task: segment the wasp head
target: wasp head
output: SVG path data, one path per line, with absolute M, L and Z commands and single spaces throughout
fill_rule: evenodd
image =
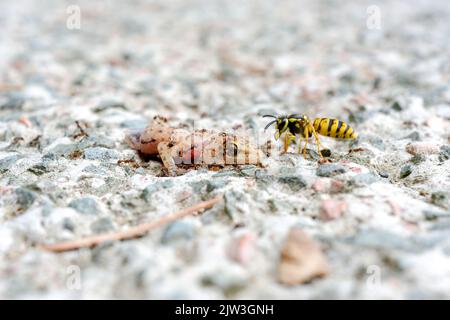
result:
M 269 117 L 276 118 L 270 122 L 266 125 L 265 130 L 267 130 L 271 125 L 275 124 L 277 129 L 275 135 L 275 139 L 277 140 L 288 128 L 289 121 L 288 117 L 284 116 L 279 116 L 267 115 L 262 116 L 265 117 Z

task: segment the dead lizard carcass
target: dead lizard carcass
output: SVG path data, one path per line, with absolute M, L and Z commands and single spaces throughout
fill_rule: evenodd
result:
M 251 164 L 263 167 L 266 157 L 262 151 L 253 143 L 248 135 L 242 134 L 231 134 L 224 132 L 218 132 L 206 130 L 190 130 L 170 126 L 166 118 L 159 116 L 155 116 L 148 126 L 141 133 L 129 135 L 127 140 L 132 148 L 148 155 L 159 155 L 170 176 L 174 176 L 180 173 L 179 167 L 187 168 L 200 166 L 215 167 L 222 167 L 228 165 L 246 165 Z

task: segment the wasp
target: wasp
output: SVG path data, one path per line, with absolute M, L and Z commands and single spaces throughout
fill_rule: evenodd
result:
M 337 119 L 327 118 L 317 118 L 312 121 L 305 115 L 294 114 L 287 116 L 264 115 L 263 117 L 271 117 L 275 119 L 268 123 L 265 128 L 266 131 L 271 125 L 276 124 L 275 140 L 278 140 L 283 133 L 284 135 L 284 152 L 287 152 L 288 148 L 292 141 L 295 141 L 297 134 L 300 139 L 299 144 L 299 153 L 303 152 L 303 155 L 306 156 L 306 150 L 309 138 L 314 136 L 317 146 L 319 156 L 322 157 L 321 146 L 319 135 L 341 139 L 355 139 L 359 136 L 350 125 Z M 305 139 L 305 143 L 303 149 L 301 143 L 302 139 Z

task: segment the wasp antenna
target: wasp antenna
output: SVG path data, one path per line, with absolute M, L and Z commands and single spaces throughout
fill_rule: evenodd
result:
M 264 131 L 265 131 L 273 124 L 277 122 L 277 120 L 274 120 L 270 122 L 265 126 Z
M 271 115 L 263 115 L 263 117 L 268 117 L 277 118 L 277 116 Z

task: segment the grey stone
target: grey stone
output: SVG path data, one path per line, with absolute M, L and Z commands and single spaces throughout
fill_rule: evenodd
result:
M 358 233 L 358 234 L 345 240 L 345 241 L 354 245 L 357 245 L 365 247 L 371 247 L 389 250 L 398 250 L 413 253 L 422 252 L 431 249 L 445 238 L 441 235 L 436 235 L 436 237 L 422 237 L 413 236 L 405 237 L 383 230 L 365 230 Z
M 307 184 L 303 177 L 302 177 L 298 175 L 284 175 L 286 176 L 281 176 L 277 178 L 280 183 L 288 185 L 291 190 L 295 192 L 299 191 L 307 186 Z
M 111 109 L 126 109 L 124 102 L 117 100 L 103 100 L 92 110 L 95 112 L 102 112 Z
M 111 218 L 107 217 L 102 217 L 104 218 L 101 218 L 92 223 L 90 227 L 92 232 L 97 233 L 103 233 L 107 232 L 112 231 L 115 229 L 112 221 Z
M 117 151 L 101 147 L 93 147 L 85 149 L 84 154 L 85 159 L 94 160 L 98 160 L 107 161 L 120 158 L 119 157 L 119 153 Z
M 248 282 L 248 278 L 244 278 L 241 276 L 232 275 L 234 274 L 227 272 L 221 272 L 218 269 L 217 272 L 205 274 L 201 279 L 202 286 L 211 287 L 215 287 L 220 289 L 226 296 L 230 296 L 235 294 L 246 288 Z
M 410 162 L 416 165 L 421 163 L 422 162 L 426 160 L 426 157 L 424 155 L 418 154 L 411 157 Z
M 72 200 L 69 204 L 69 208 L 70 207 L 83 214 L 90 214 L 94 215 L 98 213 L 99 209 L 97 203 L 95 199 L 88 197 L 84 197 L 86 198 L 81 198 Z
M 348 169 L 342 165 L 338 164 L 331 163 L 329 164 L 323 164 L 318 167 L 316 173 L 319 176 L 326 177 L 330 177 L 342 174 L 348 171 Z
M 6 94 L 0 95 L 0 110 L 8 110 L 12 111 L 17 110 L 21 110 L 25 102 L 25 97 L 20 93 L 8 93 L 10 94 Z
M 178 243 L 187 240 L 191 240 L 194 235 L 194 229 L 191 223 L 183 221 L 176 221 L 169 224 L 165 229 L 161 238 L 161 243 L 165 244 L 169 244 Z
M 197 194 L 202 192 L 202 189 L 206 187 L 208 183 L 208 181 L 206 180 L 200 180 L 202 181 L 197 181 L 189 183 L 189 184 L 193 190 L 193 192 Z
M 53 153 L 48 153 L 46 154 L 42 157 L 42 159 L 43 163 L 47 164 L 53 161 L 56 161 L 58 159 L 57 155 L 56 155 Z
M 78 144 L 78 149 L 83 150 L 87 148 L 94 147 L 100 147 L 107 148 L 111 149 L 115 147 L 115 142 L 107 137 L 105 136 L 101 136 L 91 135 L 83 138 Z
M 239 207 L 239 203 L 243 202 L 244 197 L 243 193 L 240 192 L 236 190 L 229 190 L 225 192 L 223 197 L 224 201 L 224 213 L 232 220 L 234 220 L 239 214 L 243 213 L 243 210 Z
M 242 176 L 250 177 L 254 177 L 256 175 L 256 171 L 259 170 L 258 167 L 251 165 L 247 165 L 242 167 L 241 166 L 240 171 L 239 171 Z
M 107 175 L 107 170 L 99 166 L 93 165 L 87 165 L 83 170 L 83 172 L 89 173 L 97 175 L 101 175 L 102 176 Z
M 17 202 L 23 210 L 25 210 L 32 206 L 36 199 L 36 197 L 35 193 L 25 188 L 19 188 L 15 190 L 15 193 L 17 198 Z
M 206 191 L 209 193 L 222 188 L 226 186 L 227 180 L 225 179 L 212 179 L 214 180 L 207 181 L 207 184 Z
M 414 141 L 420 141 L 422 140 L 421 137 L 420 133 L 417 131 L 413 131 L 413 132 L 402 138 L 404 139 L 408 139 Z
M 441 207 L 448 209 L 450 208 L 450 192 L 442 191 L 436 191 L 431 194 L 431 203 L 432 203 Z
M 264 170 L 260 170 L 256 172 L 255 177 L 257 183 L 259 187 L 266 187 L 272 183 L 274 180 L 275 182 L 275 178 L 274 176 L 269 174 L 265 171 Z
M 37 164 L 27 169 L 29 171 L 33 173 L 38 176 L 42 175 L 51 171 L 46 163 L 39 163 L 41 164 Z
M 439 218 L 446 218 L 450 217 L 450 211 L 442 211 L 432 210 L 426 209 L 428 210 L 424 210 L 423 213 L 426 219 L 429 220 L 435 220 Z
M 317 151 L 309 148 L 307 148 L 306 152 L 311 158 L 317 161 L 319 161 L 321 159 Z M 331 156 L 331 152 L 327 152 L 330 150 L 326 149 L 322 149 L 321 152 L 323 157 L 327 157 Z
M 367 111 L 365 106 L 359 106 L 357 111 L 353 112 L 350 112 L 349 117 L 349 121 L 352 123 L 361 123 L 365 121 L 368 117 L 369 116 L 369 112 Z
M 148 124 L 148 120 L 144 119 L 139 119 L 137 120 L 126 120 L 122 122 L 121 122 L 120 126 L 123 128 L 135 130 L 140 130 L 144 129 L 147 125 Z
M 444 161 L 450 159 L 450 146 L 446 145 L 442 145 L 440 148 L 439 158 L 442 163 Z
M 408 177 L 412 172 L 413 170 L 411 165 L 406 165 L 401 168 L 400 173 L 399 175 L 401 179 Z
M 63 228 L 72 232 L 76 229 L 76 226 L 72 219 L 68 218 L 64 218 L 63 223 Z
M 357 186 L 366 186 L 378 181 L 379 181 L 379 178 L 373 174 L 371 173 L 364 173 L 356 175 L 352 179 L 352 183 Z
M 391 106 L 392 109 L 396 111 L 402 111 L 403 109 L 402 105 L 397 101 L 395 101 Z
M 45 156 L 47 157 L 51 157 L 51 155 L 53 155 L 57 157 L 61 157 L 62 156 L 66 157 L 70 154 L 79 149 L 76 143 L 71 143 L 73 144 L 59 144 L 52 148 Z
M 386 147 L 383 140 L 379 137 L 375 135 L 367 135 L 363 136 L 365 141 L 369 142 L 371 145 L 380 150 L 383 151 L 387 148 Z
M 384 178 L 388 178 L 389 176 L 390 175 L 386 172 L 383 171 L 379 172 L 380 177 Z
M 3 173 L 9 170 L 12 165 L 17 161 L 22 158 L 21 156 L 17 155 L 11 155 L 0 159 L 0 173 Z
M 444 220 L 437 220 L 437 222 L 433 223 L 433 224 L 430 228 L 430 230 L 437 231 L 445 231 L 450 230 L 450 220 L 446 219 L 442 219 Z M 428 214 L 428 215 L 432 215 L 431 218 L 431 220 L 435 220 L 440 217 L 441 217 L 442 213 L 436 214 L 436 212 L 432 211 L 434 212 L 424 212 L 425 216 Z
M 152 194 L 160 190 L 170 188 L 174 186 L 174 182 L 171 180 L 166 180 L 162 181 L 153 183 L 147 186 L 142 190 L 141 194 L 141 198 L 145 200 L 146 202 L 150 202 Z
M 223 170 L 216 173 L 212 176 L 212 178 L 225 177 L 236 177 L 240 175 L 235 171 L 237 170 Z

